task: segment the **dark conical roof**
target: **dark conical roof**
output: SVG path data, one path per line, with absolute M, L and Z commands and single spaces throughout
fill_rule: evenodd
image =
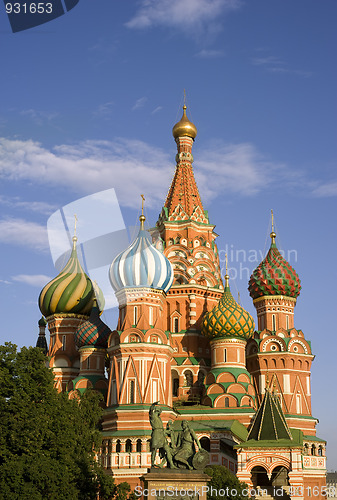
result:
M 259 440 L 276 441 L 282 439 L 292 440 L 293 438 L 288 426 L 284 415 L 277 395 L 270 392 L 270 389 L 267 388 L 265 392 L 263 400 L 256 414 L 256 416 L 248 435 L 247 440 L 252 440 L 261 441 Z

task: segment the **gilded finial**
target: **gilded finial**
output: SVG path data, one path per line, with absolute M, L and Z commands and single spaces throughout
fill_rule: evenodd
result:
M 273 393 L 276 394 L 277 394 L 276 385 L 276 380 L 274 377 L 273 384 Z
M 142 204 L 142 212 L 140 217 L 139 218 L 141 224 L 140 227 L 141 230 L 144 230 L 144 223 L 146 219 L 144 215 L 144 204 L 145 198 L 143 194 L 141 194 Z
M 266 390 L 269 390 L 269 373 L 267 369 L 266 376 Z
M 76 214 L 74 214 L 74 235 L 72 239 L 73 243 L 73 249 L 77 248 L 76 247 L 76 243 L 78 240 L 77 235 L 76 237 L 77 225 L 78 219 Z
M 273 209 L 271 209 L 271 219 L 272 233 L 271 231 L 270 236 L 272 240 L 272 244 L 275 244 L 276 232 L 275 234 L 274 227 L 274 220 Z
M 225 257 L 225 267 L 226 271 L 225 278 L 225 288 L 228 288 L 229 287 L 229 283 L 228 266 L 228 256 L 226 252 Z

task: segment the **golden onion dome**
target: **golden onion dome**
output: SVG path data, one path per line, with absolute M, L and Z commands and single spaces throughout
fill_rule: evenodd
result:
M 76 247 L 77 236 L 73 236 L 73 248 L 68 262 L 58 275 L 42 289 L 39 298 L 39 308 L 43 315 L 47 317 L 54 314 L 77 314 L 89 316 L 94 303 L 95 296 L 93 284 L 88 276 L 84 272 L 78 259 Z
M 234 338 L 247 340 L 253 336 L 255 327 L 253 317 L 235 301 L 231 293 L 229 286 L 229 277 L 226 273 L 225 280 L 226 282 L 223 296 L 215 307 L 204 315 L 202 327 L 202 334 L 210 339 L 217 339 Z
M 173 136 L 176 140 L 178 137 L 182 137 L 185 136 L 190 137 L 194 140 L 197 134 L 197 129 L 195 125 L 187 118 L 186 111 L 187 108 L 185 104 L 183 107 L 183 115 L 180 121 L 175 124 L 172 130 Z

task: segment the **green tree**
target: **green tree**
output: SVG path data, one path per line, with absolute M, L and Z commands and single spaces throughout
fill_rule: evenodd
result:
M 217 465 L 213 465 L 205 468 L 205 473 L 211 477 L 211 480 L 208 482 L 209 490 L 207 494 L 207 500 L 219 500 L 220 497 L 224 499 L 231 500 L 247 500 L 247 493 L 246 495 L 241 492 L 248 487 L 246 483 L 240 482 L 236 476 L 229 471 L 226 467 Z M 225 490 L 225 494 L 221 494 L 217 493 L 221 490 Z
M 23 348 L 18 353 L 15 345 L 8 343 L 0 347 L 0 499 L 32 499 L 85 500 L 96 499 L 99 491 L 101 500 L 116 497 L 125 491 L 125 487 L 115 485 L 112 477 L 105 474 L 101 466 L 95 459 L 94 449 L 98 448 L 100 444 L 99 424 L 102 414 L 100 394 L 89 390 L 82 398 L 69 400 L 66 394 L 58 393 L 54 388 L 53 375 L 50 369 L 46 367 L 46 358 L 40 348 Z

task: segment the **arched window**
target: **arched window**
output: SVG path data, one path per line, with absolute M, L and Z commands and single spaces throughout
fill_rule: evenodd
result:
M 177 372 L 173 371 L 172 374 L 172 396 L 174 397 L 178 397 L 179 383 L 179 376 Z
M 316 455 L 316 448 L 314 444 L 311 446 L 311 455 Z
M 134 404 L 135 402 L 135 382 L 134 380 L 130 380 L 130 385 L 129 387 L 130 391 L 129 398 L 129 402 L 130 404 Z
M 136 443 L 136 450 L 139 454 L 141 452 L 142 444 L 141 439 L 138 439 Z
M 207 437 L 203 437 L 200 439 L 200 443 L 203 449 L 209 452 L 210 452 L 210 439 Z
M 177 317 L 175 317 L 173 321 L 173 331 L 174 333 L 178 333 L 179 331 L 179 318 Z
M 184 373 L 185 379 L 185 384 L 187 387 L 191 387 L 193 384 L 193 375 L 191 371 L 189 370 L 188 370 Z
M 131 453 L 132 449 L 132 444 L 131 439 L 127 439 L 126 441 L 125 450 L 127 453 Z
M 224 400 L 225 404 L 225 408 L 229 408 L 229 399 L 227 396 Z
M 272 314 L 272 330 L 275 331 L 276 331 L 276 318 L 275 314 Z
M 136 326 L 138 322 L 138 307 L 136 306 L 134 306 L 133 313 L 133 324 Z
M 321 446 L 319 446 L 318 451 L 318 456 L 323 456 L 323 447 Z
M 119 453 L 121 452 L 121 443 L 119 439 L 118 438 L 116 445 L 116 452 Z

